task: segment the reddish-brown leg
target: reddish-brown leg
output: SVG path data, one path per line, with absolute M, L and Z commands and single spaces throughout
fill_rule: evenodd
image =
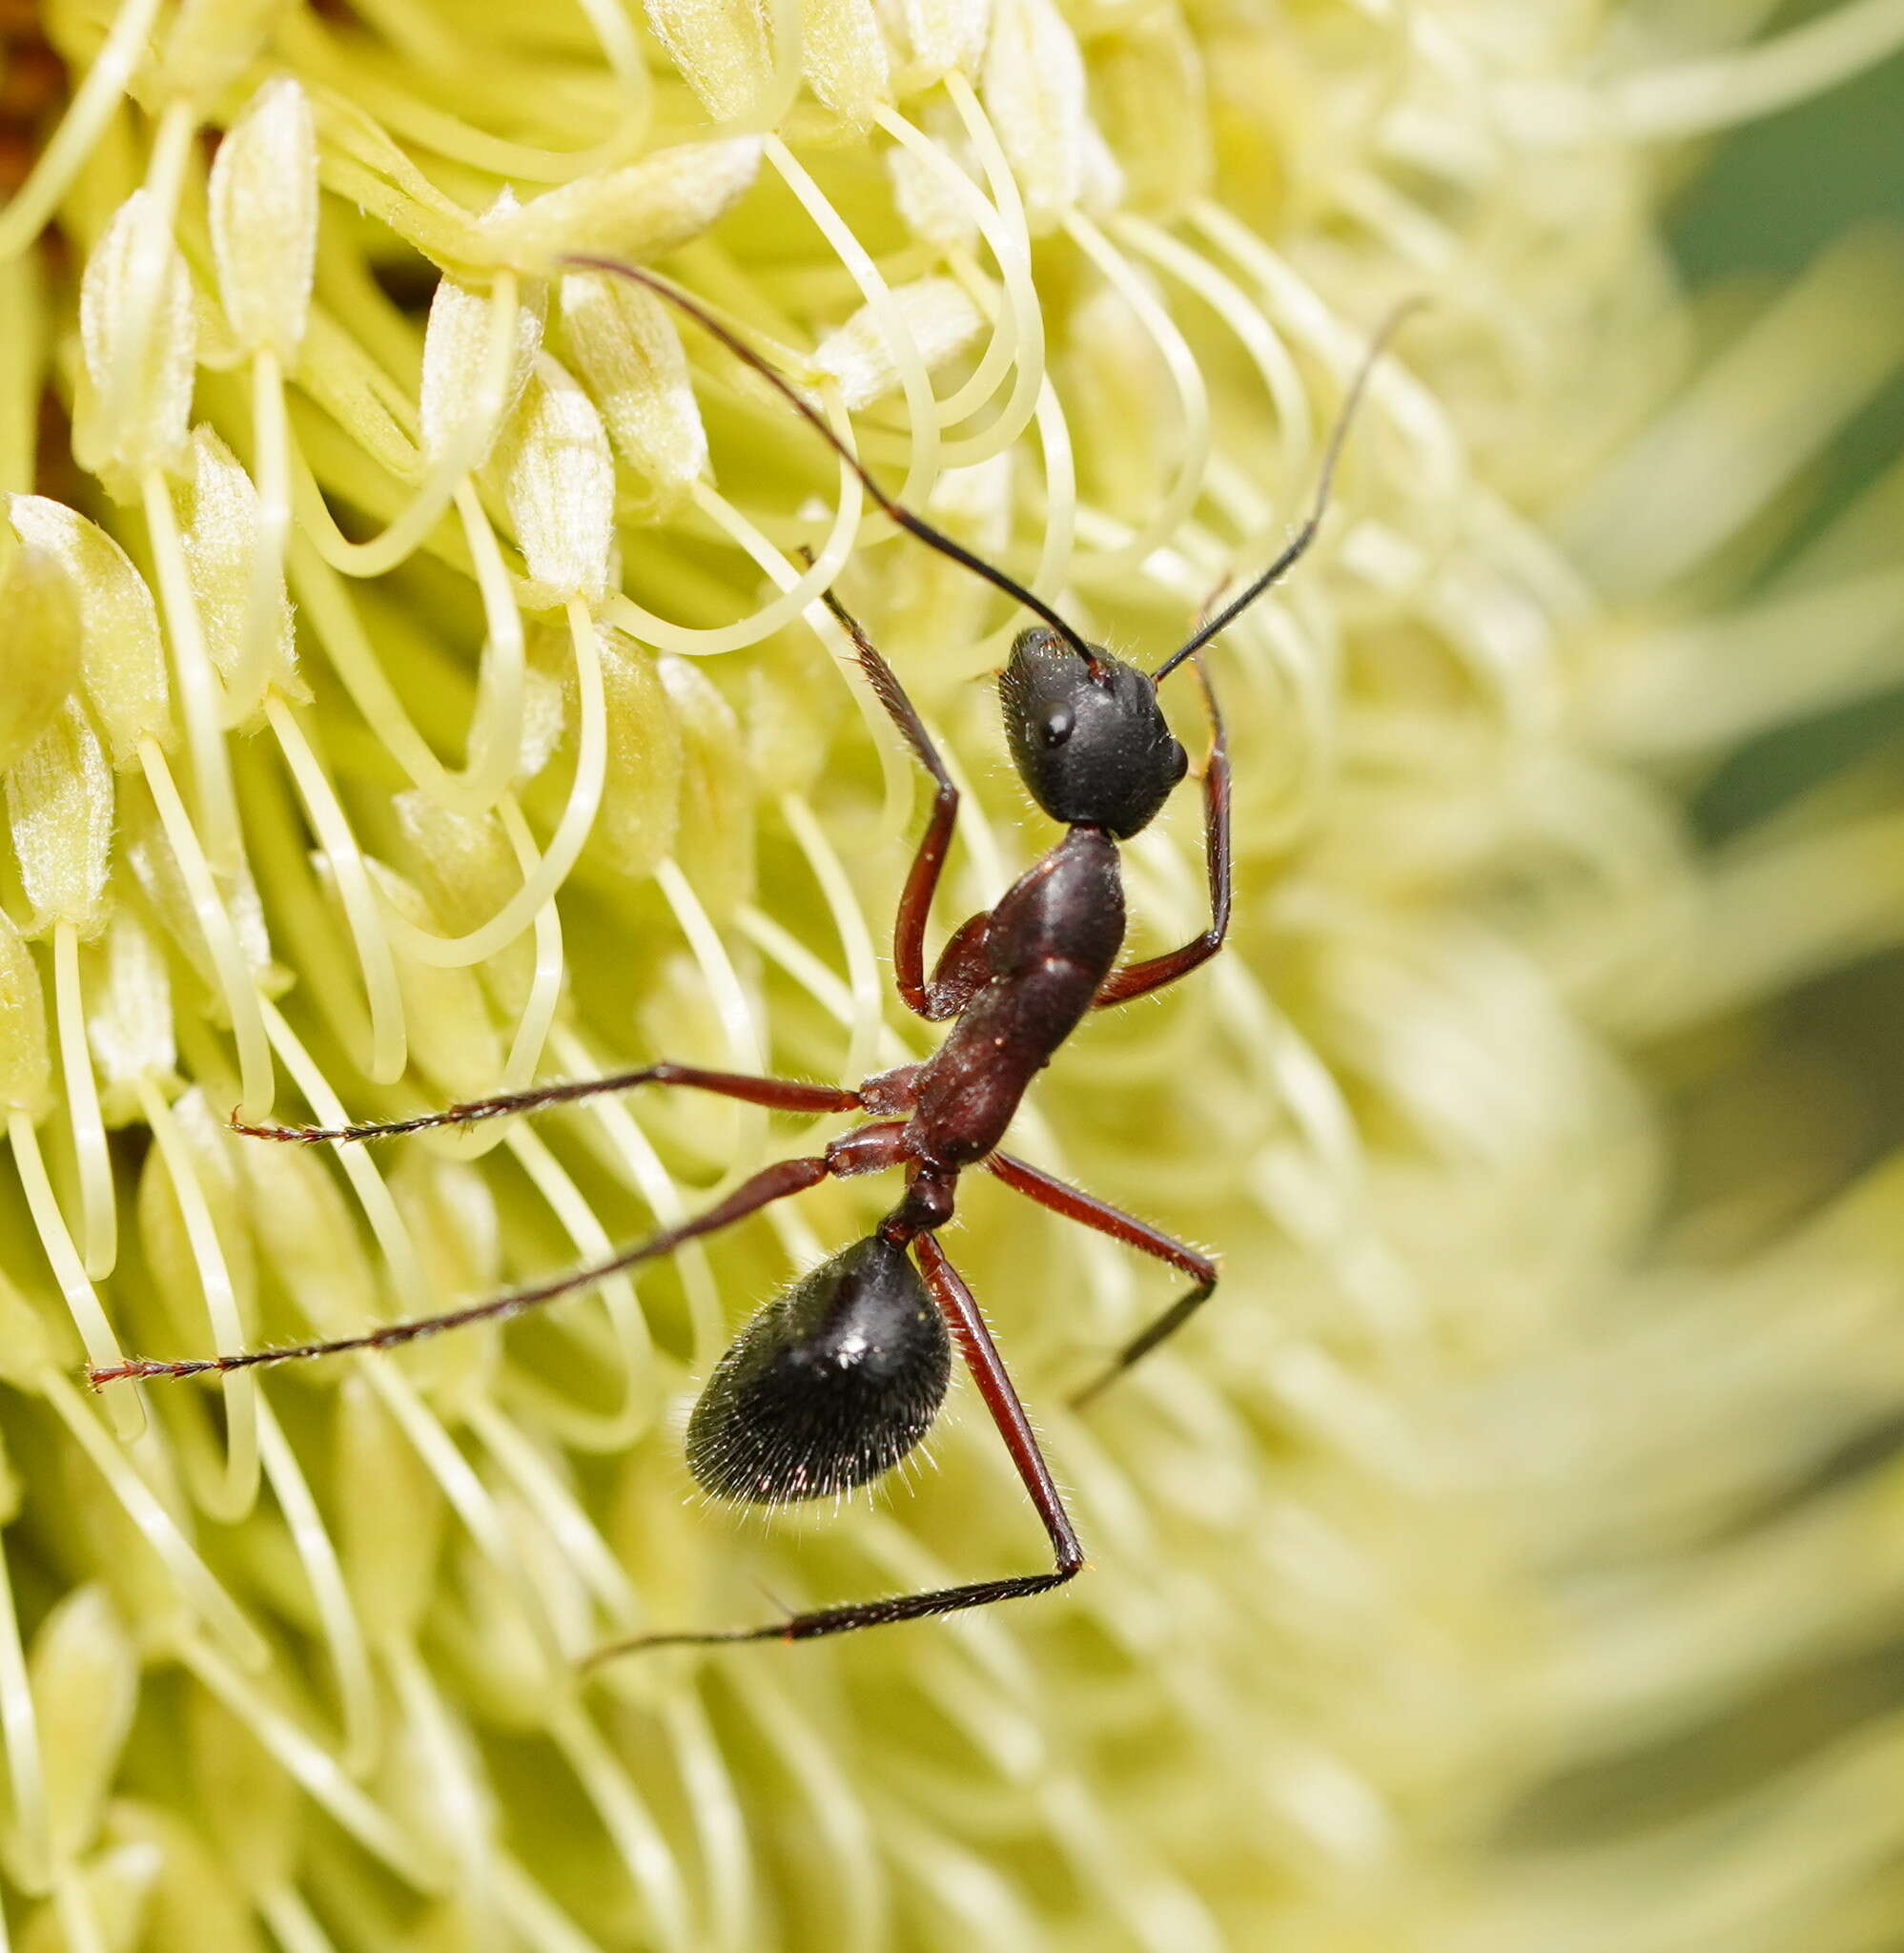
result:
M 776 1201 L 806 1190 L 830 1175 L 843 1177 L 896 1164 L 901 1157 L 897 1143 L 903 1120 L 859 1127 L 831 1142 L 825 1155 L 789 1159 L 763 1168 L 707 1211 L 603 1262 L 455 1310 L 381 1326 L 356 1336 L 278 1348 L 174 1361 L 133 1358 L 117 1365 L 88 1368 L 92 1388 L 131 1378 L 187 1377 L 399 1347 L 429 1336 L 479 1323 L 506 1321 L 637 1264 L 665 1255 L 687 1242 L 721 1230 Z
M 952 837 L 960 801 L 959 793 L 919 716 L 894 672 L 854 619 L 829 591 L 824 601 L 854 644 L 859 664 L 874 692 L 911 751 L 935 783 L 934 805 L 907 877 L 895 918 L 893 943 L 894 982 L 903 1000 L 917 1016 L 935 1021 L 956 1015 L 958 1006 L 944 1007 L 937 972 L 929 986 L 925 975 L 924 945 L 930 912 Z
M 864 1102 L 858 1090 L 724 1072 L 664 1062 L 594 1079 L 548 1084 L 463 1102 L 438 1112 L 389 1121 L 357 1123 L 338 1127 L 305 1127 L 247 1124 L 233 1119 L 231 1129 L 246 1137 L 311 1143 L 329 1141 L 357 1141 L 400 1136 L 434 1128 L 459 1126 L 515 1113 L 531 1112 L 648 1084 L 692 1088 L 784 1111 L 816 1113 L 858 1109 Z
M 1109 1008 L 1154 992 L 1188 974 L 1218 954 L 1225 941 L 1232 911 L 1231 780 L 1224 722 L 1200 659 L 1194 666 L 1200 682 L 1213 728 L 1212 749 L 1203 775 L 1207 874 L 1213 915 L 1212 927 L 1176 951 L 1114 971 L 1094 997 L 1094 1009 Z
M 1192 1276 L 1197 1285 L 1123 1347 L 1101 1373 L 1067 1400 L 1073 1408 L 1082 1408 L 1118 1377 L 1182 1326 L 1214 1291 L 1219 1275 L 1216 1262 L 1149 1224 L 1007 1154 L 993 1153 L 982 1163 L 1006 1184 L 1052 1211 L 1109 1236 Z
M 798 1641 L 944 1614 L 1044 1593 L 1072 1579 L 1085 1565 L 1081 1546 L 1004 1364 L 973 1296 L 931 1233 L 916 1236 L 912 1250 L 956 1346 L 1000 1434 L 1050 1540 L 1054 1561 L 1052 1572 L 980 1582 L 800 1614 L 766 1627 L 648 1635 L 603 1649 L 588 1658 L 589 1666 L 620 1655 L 662 1646 L 701 1645 L 770 1640 Z

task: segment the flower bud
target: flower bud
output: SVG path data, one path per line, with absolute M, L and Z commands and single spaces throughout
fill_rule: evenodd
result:
M 740 707 L 756 797 L 763 803 L 789 792 L 807 793 L 828 774 L 833 734 L 851 710 L 850 694 L 840 683 L 831 656 L 805 621 L 774 634 L 750 651 L 740 671 L 744 694 Z
M 104 734 L 111 762 L 119 771 L 137 765 L 140 741 L 150 736 L 165 747 L 171 743 L 168 673 L 155 608 L 149 588 L 116 543 L 76 512 L 40 496 L 14 495 L 8 500 L 9 518 L 22 541 L 51 555 L 63 571 L 78 608 L 80 673 L 88 702 Z
M 675 849 L 680 821 L 684 758 L 683 734 L 670 690 L 652 656 L 613 633 L 600 633 L 603 678 L 609 737 L 604 792 L 590 845 L 609 856 L 619 874 L 644 879 Z
M 812 366 L 838 379 L 846 406 L 855 412 L 896 391 L 902 383 L 888 334 L 870 305 L 864 305 L 823 339 L 812 355 Z M 891 295 L 928 371 L 935 371 L 972 345 L 983 330 L 984 319 L 963 287 L 948 278 L 926 278 L 891 288 Z
M 194 431 L 183 481 L 176 494 L 184 553 L 208 651 L 218 671 L 227 679 L 244 667 L 244 636 L 253 563 L 258 547 L 259 502 L 253 481 L 216 434 L 202 424 Z M 253 674 L 249 696 L 228 700 L 228 718 L 239 725 L 258 709 L 268 689 L 297 699 L 309 697 L 297 673 L 291 610 L 279 579 L 267 652 Z
M 773 61 L 767 25 L 767 10 L 753 0 L 645 0 L 644 10 L 651 29 L 711 118 L 732 122 L 747 114 L 763 96 L 771 79 Z
M 582 176 L 511 211 L 491 213 L 483 221 L 483 233 L 500 260 L 530 273 L 547 268 L 564 254 L 583 253 L 644 262 L 661 257 L 702 235 L 752 186 L 763 148 L 756 137 L 735 137 L 672 146 L 621 169 Z
M 139 1117 L 138 1085 L 148 1078 L 169 1088 L 174 1072 L 174 1001 L 169 969 L 163 952 L 133 906 L 116 907 L 95 955 L 103 961 L 103 974 L 91 979 L 86 990 L 88 1044 L 99 1080 L 102 1110 L 108 1124 L 124 1124 Z
M 610 439 L 624 460 L 654 484 L 659 500 L 672 504 L 703 471 L 707 463 L 707 441 L 680 337 L 665 302 L 653 293 L 623 279 L 597 273 L 574 273 L 563 278 L 560 291 L 563 335 L 570 353 L 605 422 Z
M 805 76 L 820 102 L 855 129 L 870 124 L 874 111 L 890 98 L 890 65 L 879 23 L 870 0 L 805 0 L 801 10 Z
M 464 934 L 477 930 L 506 904 L 522 881 L 520 863 L 494 813 L 468 815 L 444 807 L 424 793 L 413 791 L 396 795 L 391 805 L 403 838 L 403 865 L 446 933 Z M 476 967 L 490 996 L 504 1017 L 521 1016 L 533 980 L 537 956 L 532 932 L 525 933 Z
M 21 1112 L 37 1119 L 51 1100 L 51 1061 L 42 989 L 32 955 L 4 912 L 0 910 L 0 1112 Z
M 289 0 L 182 0 L 161 49 L 155 87 L 161 100 L 175 96 L 209 104 L 230 88 L 259 56 L 279 14 L 288 10 Z
M 952 110 L 943 102 L 930 101 L 912 112 L 942 161 L 936 167 L 906 144 L 894 143 L 884 153 L 895 205 L 908 230 L 918 238 L 946 250 L 971 247 L 978 233 L 972 202 L 960 195 L 953 178 L 972 179 L 970 144 Z
M 1075 36 L 1051 0 L 1000 0 L 982 77 L 985 106 L 1020 186 L 1029 222 L 1034 231 L 1049 230 L 1077 200 L 1084 181 L 1087 116 L 1084 67 Z
M 754 782 L 735 713 L 713 684 L 692 661 L 665 656 L 657 668 L 681 728 L 683 758 L 682 790 L 676 859 L 709 913 L 717 917 L 729 913 L 753 893 Z
M 354 1603 L 370 1641 L 410 1642 L 418 1633 L 436 1589 L 445 1513 L 442 1491 L 370 1384 L 355 1371 L 344 1378 L 338 1391 L 332 1454 L 332 1494 L 338 1517 L 339 1553 Z
M 436 463 L 460 429 L 480 410 L 489 338 L 491 302 L 489 295 L 445 275 L 438 283 L 426 323 L 419 402 L 423 460 Z M 515 316 L 512 361 L 498 410 L 483 445 L 469 461 L 472 469 L 482 465 L 507 415 L 526 385 L 542 342 L 545 298 L 540 288 L 520 302 Z
M 39 935 L 64 921 L 83 935 L 92 935 L 102 924 L 113 823 L 114 786 L 98 740 L 76 699 L 69 698 L 39 736 L 4 777 L 4 799 L 24 893 L 34 910 L 29 931 Z
M 179 1145 L 213 1224 L 217 1249 L 241 1307 L 254 1287 L 254 1242 L 246 1219 L 238 1170 L 245 1142 L 230 1134 L 198 1087 L 194 1085 L 172 1105 Z M 202 1335 L 206 1317 L 207 1269 L 194 1246 L 166 1152 L 155 1144 L 146 1156 L 136 1198 L 142 1251 L 151 1281 L 168 1312 L 173 1333 L 185 1338 Z
M 150 910 L 209 993 L 207 1008 L 214 1021 L 229 1022 L 222 1001 L 220 972 L 173 847 L 148 791 L 136 787 L 122 793 L 116 854 L 132 871 Z M 255 985 L 267 997 L 281 994 L 292 978 L 273 958 L 262 906 L 248 858 L 242 858 L 233 873 L 217 874 L 217 886 L 240 957 Z
M 1092 101 L 1104 127 L 1116 131 L 1116 158 L 1127 180 L 1131 202 L 1168 215 L 1209 189 L 1215 164 L 1207 79 L 1197 42 L 1178 13 L 1160 11 L 1146 12 L 1125 28 L 1091 44 Z
M 351 1333 L 374 1320 L 377 1310 L 376 1282 L 351 1209 L 329 1172 L 312 1152 L 293 1146 L 251 1144 L 236 1149 L 245 1206 L 260 1258 L 295 1304 L 299 1320 L 329 1335 Z
M 411 1067 L 429 1082 L 432 1094 L 448 1103 L 492 1089 L 502 1065 L 502 1051 L 475 970 L 469 967 L 439 967 L 399 955 L 396 969 L 407 1029 Z M 417 889 L 379 860 L 365 857 L 374 884 L 400 916 L 421 930 L 441 934 L 441 919 L 427 905 Z
M 75 685 L 79 674 L 79 622 L 76 602 L 55 557 L 39 545 L 22 543 L 6 547 L 5 570 L 0 572 L 0 643 L 5 645 L 5 684 L 0 686 L 0 771 L 10 768 L 44 729 Z M 0 529 L 0 547 L 10 541 Z
M 1149 505 L 1168 480 L 1176 457 L 1177 429 L 1154 409 L 1156 401 L 1167 395 L 1169 377 L 1156 341 L 1121 293 L 1101 286 L 1078 303 L 1071 382 L 1087 408 L 1077 416 L 1079 427 L 1091 430 L 1077 445 L 1080 461 L 1107 507 L 1128 521 Z
M 552 607 L 575 597 L 596 602 L 607 588 L 614 534 L 615 483 L 613 459 L 600 416 L 584 392 L 555 360 L 543 353 L 497 444 L 495 463 L 509 519 L 534 589 L 525 598 L 532 607 Z
M 192 282 L 169 230 L 161 230 L 149 193 L 140 189 L 125 199 L 86 261 L 79 298 L 81 346 L 91 394 L 83 393 L 76 408 L 74 444 L 84 466 L 113 478 L 114 492 L 133 486 L 149 469 L 174 466 L 186 445 L 193 388 L 195 336 Z M 133 274 L 148 253 L 156 254 L 158 273 L 143 320 L 133 313 Z
M 900 14 L 915 65 L 923 76 L 937 77 L 952 72 L 971 74 L 979 72 L 992 22 L 991 0 L 902 0 Z
M 235 337 L 245 353 L 271 350 L 287 370 L 294 365 L 308 318 L 317 233 L 317 154 L 310 102 L 296 80 L 282 75 L 264 84 L 219 145 L 209 175 L 210 226 L 221 301 Z
M 308 1815 L 297 1784 L 273 1758 L 252 1727 L 220 1699 L 204 1690 L 191 1690 L 183 1706 L 183 1726 L 194 1795 L 224 1864 L 196 1886 L 223 1884 L 235 1904 L 244 1895 L 284 1886 L 297 1875 L 302 1828 Z M 206 1933 L 200 1943 L 208 1947 L 225 1943 L 235 1948 L 255 1944 L 249 1927 L 240 1922 L 224 1942 Z M 201 1929 L 195 1910 L 191 1916 L 194 1933 Z
M 103 1588 L 90 1584 L 74 1590 L 55 1604 L 35 1634 L 28 1665 L 56 1861 L 69 1863 L 85 1855 L 94 1840 L 138 1698 L 139 1663 L 134 1648 Z

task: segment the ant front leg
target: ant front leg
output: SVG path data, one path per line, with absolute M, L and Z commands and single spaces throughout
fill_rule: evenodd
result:
M 1085 1564 L 1081 1546 L 1003 1361 L 972 1294 L 930 1232 L 913 1240 L 912 1249 L 932 1298 L 1003 1441 L 1050 1541 L 1054 1564 L 1051 1572 L 990 1580 L 798 1614 L 769 1626 L 709 1632 L 652 1634 L 604 1648 L 588 1657 L 588 1667 L 624 1654 L 665 1646 L 707 1645 L 774 1640 L 800 1641 L 950 1614 L 1048 1592 L 1073 1579 Z
M 996 1178 L 1047 1209 L 1119 1241 L 1193 1277 L 1196 1285 L 1121 1348 L 1104 1370 L 1069 1399 L 1071 1408 L 1083 1408 L 1116 1379 L 1184 1326 L 1215 1291 L 1219 1274 L 1216 1262 L 1144 1222 L 1012 1156 L 995 1152 L 982 1162 Z
M 322 1141 L 359 1141 L 401 1136 L 431 1129 L 461 1126 L 516 1113 L 532 1112 L 649 1084 L 691 1088 L 783 1111 L 815 1114 L 860 1109 L 867 1104 L 860 1092 L 851 1089 L 750 1076 L 665 1062 L 591 1080 L 553 1083 L 460 1103 L 444 1110 L 395 1120 L 356 1123 L 335 1128 L 247 1124 L 233 1118 L 230 1128 L 244 1137 L 312 1143 Z
M 1094 1009 L 1110 1008 L 1156 991 L 1180 978 L 1216 956 L 1226 940 L 1232 911 L 1231 782 L 1224 721 L 1199 657 L 1193 661 L 1212 723 L 1212 745 L 1204 774 L 1206 867 L 1213 915 L 1212 927 L 1177 950 L 1113 972 L 1094 997 Z
M 829 591 L 823 600 L 854 644 L 862 672 L 911 751 L 935 783 L 934 806 L 907 877 L 894 924 L 893 957 L 896 989 L 911 1011 L 932 1022 L 957 1016 L 974 986 L 963 981 L 964 965 L 972 962 L 974 952 L 969 939 L 985 917 L 972 917 L 948 944 L 930 984 L 925 976 L 924 945 L 930 912 L 954 832 L 961 796 L 896 674 L 855 620 Z

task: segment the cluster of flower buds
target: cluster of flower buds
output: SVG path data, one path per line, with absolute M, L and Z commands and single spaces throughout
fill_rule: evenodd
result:
M 1896 816 L 1826 804 L 1710 873 L 1688 841 L 1671 785 L 1754 732 L 1895 679 L 1898 583 L 1883 490 L 1745 598 L 1727 596 L 1816 451 L 1904 354 L 1904 276 L 1884 243 L 1846 245 L 1684 384 L 1693 331 L 1658 246 L 1658 141 L 1831 81 L 1904 33 L 1897 0 L 1855 0 L 1760 45 L 1756 0 L 1703 5 L 1698 59 L 1636 9 L 1595 44 L 1588 13 L 1504 0 L 1258 10 L 1151 0 L 592 0 L 536 10 L 441 0 L 72 0 L 44 10 L 50 114 L 0 215 L 0 1941 L 34 1952 L 419 1946 L 453 1953 L 986 1947 L 1690 1948 L 1707 1922 L 1758 1919 L 1740 1945 L 1858 1945 L 1864 1875 L 1904 1843 L 1883 1741 L 1712 1821 L 1607 1845 L 1554 1819 L 1552 1860 L 1503 1868 L 1498 1840 L 1549 1773 L 1598 1766 L 1804 1661 L 1895 1628 L 1886 1483 L 1781 1521 L 1775 1504 L 1886 1391 L 1894 1362 L 1895 1171 L 1880 1172 L 1790 1236 L 1761 1272 L 1625 1272 L 1671 1177 L 1634 1048 L 1736 1049 L 1751 1006 L 1896 929 Z M 938 923 L 994 901 L 1038 835 L 1005 768 L 990 675 L 1020 622 L 988 586 L 900 532 L 778 391 L 689 316 L 589 258 L 657 268 L 788 380 L 894 495 L 1109 643 L 1160 651 L 1287 540 L 1373 323 L 1406 296 L 1432 301 L 1372 384 L 1318 550 L 1208 653 L 1237 761 L 1235 935 L 1194 997 L 1095 1026 L 1028 1100 L 1013 1145 L 1222 1249 L 1221 1313 L 1094 1421 L 1051 1424 L 1097 1570 L 1047 1607 L 701 1669 L 629 1661 L 584 1693 L 577 1657 L 643 1628 L 747 1618 L 764 1583 L 817 1599 L 1020 1567 L 1029 1531 L 1006 1464 L 971 1419 L 913 1497 L 773 1543 L 684 1505 L 673 1406 L 741 1312 L 874 1211 L 858 1182 L 568 1304 L 537 1328 L 440 1339 L 405 1356 L 84 1395 L 78 1366 L 327 1338 L 487 1294 L 674 1222 L 785 1142 L 758 1108 L 643 1097 L 375 1148 L 269 1146 L 227 1120 L 375 1118 L 663 1059 L 849 1081 L 924 1052 L 883 964 L 919 784 L 822 599 L 836 584 L 917 698 L 965 797 Z M 1117 1252 L 973 1196 L 959 1252 L 1037 1408 L 1157 1302 Z M 1192 795 L 1128 851 L 1134 948 L 1194 936 L 1207 897 Z M 1825 1147 L 1741 1167 L 1751 1203 L 1794 1212 L 1834 1182 Z

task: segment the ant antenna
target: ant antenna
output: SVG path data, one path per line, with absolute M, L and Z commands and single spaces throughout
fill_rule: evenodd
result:
M 1355 416 L 1378 360 L 1408 316 L 1428 302 L 1418 295 L 1402 301 L 1385 319 L 1368 347 L 1341 405 L 1325 449 L 1311 511 L 1292 540 L 1262 573 L 1218 613 L 1199 628 L 1151 675 L 1157 684 L 1218 635 L 1288 572 L 1315 542 L 1330 498 L 1335 472 Z
M 1102 659 L 1057 612 L 1022 585 L 904 506 L 887 493 L 825 419 L 784 375 L 683 288 L 644 269 L 618 259 L 574 253 L 560 259 L 563 264 L 608 274 L 645 287 L 697 322 L 707 333 L 775 389 L 804 418 L 855 475 L 870 498 L 894 524 L 929 546 L 986 581 L 1038 617 L 1083 659 L 1095 678 L 1103 671 Z

